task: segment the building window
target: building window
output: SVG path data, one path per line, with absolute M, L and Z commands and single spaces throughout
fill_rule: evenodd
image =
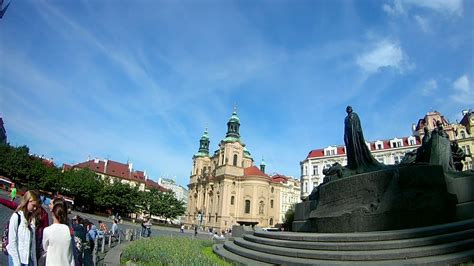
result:
M 273 218 L 270 218 L 269 223 L 270 226 L 274 225 L 273 224 Z
M 235 205 L 234 204 L 235 197 L 233 196 L 231 196 L 231 205 Z
M 411 139 L 410 140 L 410 145 L 415 145 L 415 140 Z
M 273 208 L 273 205 L 274 201 L 272 200 L 270 200 L 270 207 Z
M 216 224 L 218 220 L 218 213 L 216 213 L 215 220 Z
M 237 159 L 239 157 L 235 154 L 234 153 L 233 160 L 233 165 L 236 166 L 237 166 Z
M 245 213 L 248 214 L 250 213 L 250 200 L 245 200 Z
M 377 144 L 377 149 L 380 150 L 382 149 L 382 144 Z
M 315 165 L 313 167 L 313 175 L 318 175 L 318 167 L 319 166 Z
M 466 138 L 466 135 L 464 131 L 461 131 L 461 137 L 462 139 Z
M 465 152 L 466 155 L 470 155 L 471 153 L 469 144 L 468 146 L 467 144 L 464 148 Z
M 271 187 L 271 193 L 274 193 L 274 187 Z
M 304 172 L 303 175 L 307 175 L 307 167 L 305 164 L 304 168 Z

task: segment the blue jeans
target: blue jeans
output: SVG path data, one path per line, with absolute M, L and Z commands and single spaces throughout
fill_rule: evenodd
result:
M 13 263 L 13 259 L 10 254 L 9 256 L 8 254 L 8 264 L 9 266 L 13 266 L 14 265 Z M 31 259 L 30 257 L 29 264 L 25 264 L 21 263 L 21 266 L 32 266 L 34 265 L 32 260 Z

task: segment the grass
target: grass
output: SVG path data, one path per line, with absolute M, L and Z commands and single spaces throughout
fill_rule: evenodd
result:
M 132 243 L 124 249 L 121 258 L 121 262 L 124 264 L 129 261 L 139 265 L 147 266 L 156 265 L 232 265 L 218 257 L 212 250 L 213 241 L 207 240 L 200 240 L 183 237 L 167 237 L 158 237 L 150 239 L 139 240 Z

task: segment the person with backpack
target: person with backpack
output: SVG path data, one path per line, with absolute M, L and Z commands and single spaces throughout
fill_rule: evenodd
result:
M 74 243 L 69 226 L 67 224 L 67 205 L 63 198 L 57 198 L 52 201 L 51 208 L 53 222 L 54 223 L 44 229 L 43 234 L 43 248 L 46 252 L 45 266 L 52 266 L 59 265 L 64 266 L 68 265 L 71 266 L 75 266 L 75 261 L 73 251 Z
M 35 237 L 35 214 L 37 210 L 41 205 L 40 198 L 38 193 L 30 190 L 25 193 L 22 198 L 20 204 L 10 218 L 8 229 L 8 244 L 5 246 L 8 253 L 9 266 L 21 266 L 25 265 L 32 266 L 36 266 L 37 264 Z
M 37 224 L 35 233 L 36 243 L 36 254 L 38 261 L 43 253 L 42 243 L 43 233 L 43 229 L 49 225 L 49 216 L 46 210 L 42 207 L 37 208 L 36 215 L 35 220 L 36 218 Z M 0 204 L 4 205 L 10 209 L 15 210 L 20 206 L 16 202 L 1 198 L 0 199 Z M 8 230 L 4 230 L 4 238 L 6 242 L 8 237 Z M 2 243 L 2 249 L 6 250 L 6 243 Z M 8 224 L 7 227 L 8 229 Z

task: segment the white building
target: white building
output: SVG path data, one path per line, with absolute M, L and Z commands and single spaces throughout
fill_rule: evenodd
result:
M 188 190 L 182 186 L 176 183 L 174 179 L 166 178 L 159 178 L 158 183 L 159 184 L 164 187 L 164 188 L 169 189 L 175 193 L 176 200 L 177 199 L 183 201 L 187 206 L 188 198 Z
M 337 162 L 342 165 L 347 165 L 347 160 L 345 150 L 345 146 L 329 146 L 327 147 L 310 151 L 306 159 L 300 162 L 301 170 L 301 198 L 307 197 L 313 189 L 323 182 L 323 169 L 328 168 L 333 164 Z M 395 138 L 387 140 L 379 140 L 372 142 L 366 143 L 375 159 L 384 164 L 398 164 L 407 152 L 417 149 L 421 144 L 419 138 L 413 136 L 408 137 Z
M 279 219 L 278 223 L 283 223 L 285 216 L 286 212 L 295 204 L 301 202 L 300 198 L 301 190 L 300 181 L 290 176 L 276 175 L 272 175 L 272 180 L 278 181 L 282 184 L 280 204 L 281 204 Z

